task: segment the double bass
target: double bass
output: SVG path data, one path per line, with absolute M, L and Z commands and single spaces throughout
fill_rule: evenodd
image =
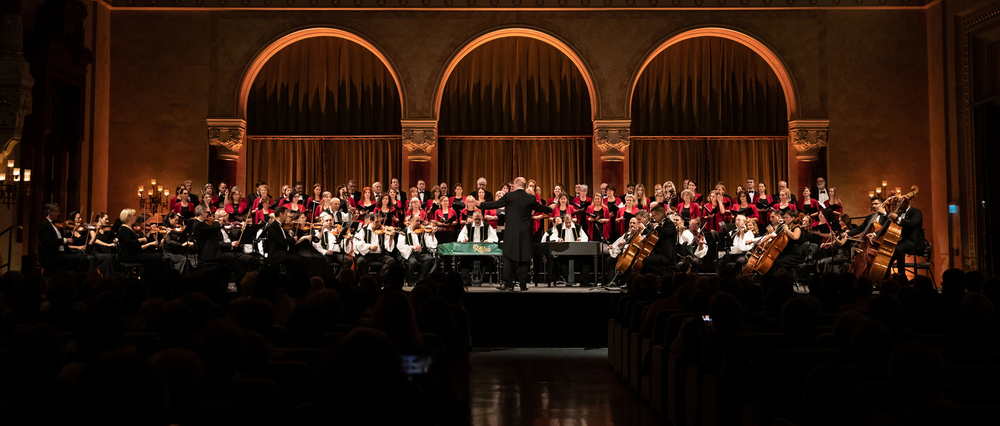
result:
M 885 231 L 874 243 L 877 248 L 877 252 L 871 262 L 868 274 L 875 284 L 881 283 L 884 279 L 901 236 L 902 226 L 895 222 L 890 221 Z M 891 214 L 898 214 L 899 209 L 903 204 L 903 200 L 909 200 L 918 193 L 918 186 L 912 186 L 910 193 L 901 196 L 897 194 L 895 205 Z
M 742 271 L 743 275 L 751 275 L 755 272 L 761 275 L 765 274 L 770 270 L 773 265 L 775 260 L 788 244 L 789 238 L 786 232 L 787 224 L 782 220 L 776 230 L 775 235 L 768 235 L 761 239 L 751 250 L 748 254 L 748 260 Z M 793 225 L 798 225 L 805 216 L 805 213 L 800 213 L 797 217 L 791 221 Z

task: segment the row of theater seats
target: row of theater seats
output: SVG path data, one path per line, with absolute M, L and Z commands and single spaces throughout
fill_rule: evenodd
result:
M 763 283 L 770 288 L 764 301 L 782 305 L 778 311 L 766 305 L 754 308 L 753 294 L 761 294 L 758 284 L 733 277 L 712 278 L 685 276 L 661 279 L 656 295 L 657 277 L 635 277 L 630 281 L 629 292 L 615 299 L 608 308 L 608 365 L 671 425 L 713 425 L 980 424 L 982 418 L 1000 419 L 1000 355 L 992 303 L 982 293 L 970 291 L 956 296 L 962 301 L 954 311 L 932 307 L 937 324 L 915 327 L 905 313 L 925 289 L 916 289 L 912 283 L 890 286 L 893 294 L 872 295 L 870 282 L 855 283 L 856 298 L 850 303 L 830 304 L 833 277 L 825 277 L 829 288 L 817 285 L 814 291 L 821 297 L 790 294 L 783 288 L 793 280 L 783 275 Z M 944 296 L 929 305 L 947 305 Z M 928 285 L 923 276 L 916 286 Z
M 0 425 L 87 425 L 91 424 L 188 425 L 413 424 L 468 424 L 469 331 L 460 276 L 435 275 L 418 283 L 409 293 L 402 292 L 402 270 L 395 270 L 386 281 L 366 275 L 357 280 L 349 272 L 326 281 L 266 272 L 248 274 L 236 294 L 211 291 L 207 288 L 226 284 L 187 277 L 164 285 L 185 291 L 175 299 L 148 296 L 150 286 L 137 279 L 121 280 L 56 275 L 52 277 L 5 275 L 0 283 L 0 403 Z

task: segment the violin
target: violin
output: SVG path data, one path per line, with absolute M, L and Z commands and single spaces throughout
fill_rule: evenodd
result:
M 392 234 L 396 232 L 396 228 L 389 226 L 382 226 L 374 231 L 376 235 L 388 234 Z

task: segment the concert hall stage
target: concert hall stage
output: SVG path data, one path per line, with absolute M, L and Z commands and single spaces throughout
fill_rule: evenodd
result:
M 493 285 L 467 288 L 466 305 L 471 321 L 471 332 L 474 347 L 583 347 L 588 348 L 603 347 L 607 346 L 607 316 L 609 305 L 618 291 L 591 287 L 548 287 L 541 283 L 537 287 L 529 284 L 529 290 L 525 293 L 516 288 L 514 292 L 497 290 Z

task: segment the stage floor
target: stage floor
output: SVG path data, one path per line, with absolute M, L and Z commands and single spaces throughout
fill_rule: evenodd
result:
M 527 293 L 545 293 L 568 294 L 596 294 L 617 293 L 623 291 L 619 288 L 593 287 L 582 287 L 576 286 L 572 287 L 560 286 L 555 286 L 549 287 L 544 284 L 539 284 L 536 288 L 533 284 L 529 284 Z M 494 284 L 479 287 L 471 286 L 465 288 L 468 293 L 501 294 L 504 292 L 511 293 L 505 290 L 503 291 L 497 289 Z M 516 286 L 513 293 L 519 293 L 522 291 Z

